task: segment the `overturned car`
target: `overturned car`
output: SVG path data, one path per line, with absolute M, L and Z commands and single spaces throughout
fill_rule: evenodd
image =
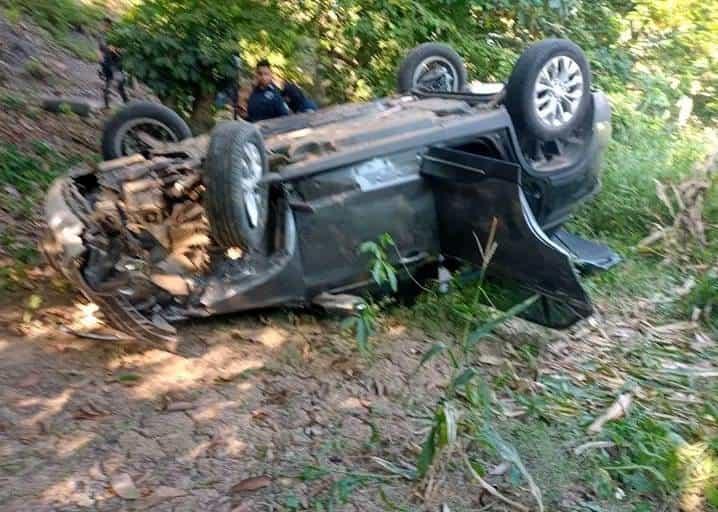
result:
M 45 202 L 49 234 L 41 246 L 50 261 L 99 306 L 113 326 L 141 339 L 170 340 L 175 335 L 173 321 L 279 305 L 339 305 L 371 285 L 368 259 L 357 250 L 362 243 L 390 233 L 397 251 L 389 256 L 399 268 L 425 277 L 440 259 L 455 268 L 484 264 L 478 244 L 492 238 L 497 245 L 489 266 L 490 276 L 540 298 L 523 314 L 527 319 L 559 329 L 591 314 L 591 302 L 577 278 L 576 265 L 607 268 L 618 260 L 608 248 L 579 238 L 561 228 L 575 207 L 600 189 L 600 157 L 610 137 L 610 107 L 603 94 L 591 90 L 589 66 L 579 48 L 566 40 L 546 40 L 532 46 L 521 56 L 507 84 L 466 84 L 466 71 L 456 53 L 445 45 L 427 44 L 414 49 L 400 69 L 400 95 L 362 104 L 348 104 L 259 123 L 229 122 L 218 125 L 210 135 L 191 138 L 172 112 L 160 106 L 138 103 L 117 114 L 106 145 L 118 157 L 91 168 L 76 168 L 54 183 Z

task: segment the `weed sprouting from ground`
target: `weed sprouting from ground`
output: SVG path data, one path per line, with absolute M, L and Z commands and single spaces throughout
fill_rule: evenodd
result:
M 398 277 L 397 270 L 391 262 L 387 250 L 396 249 L 394 241 L 389 234 L 385 233 L 376 241 L 365 241 L 359 248 L 359 253 L 365 255 L 369 258 L 369 267 L 373 281 L 380 288 L 387 288 L 391 293 L 396 293 L 398 289 Z M 393 301 L 389 296 L 377 302 L 368 296 L 363 304 L 358 305 L 357 310 L 342 323 L 342 328 L 353 332 L 359 350 L 364 356 L 369 355 L 371 351 L 370 338 L 376 330 L 381 310 Z
M 3 221 L 0 227 L 0 247 L 2 255 L 11 257 L 16 265 L 12 267 L 6 265 L 0 273 L 0 289 L 8 287 L 10 283 L 21 281 L 24 274 L 23 265 L 37 263 L 39 259 L 35 245 L 37 227 L 27 223 L 28 219 L 35 218 L 42 204 L 42 197 L 51 182 L 78 159 L 59 154 L 49 144 L 42 142 L 34 142 L 30 150 L 24 151 L 11 144 L 0 144 L 0 211 Z
M 370 339 L 375 332 L 380 311 L 380 305 L 369 300 L 358 306 L 357 311 L 342 322 L 342 329 L 353 332 L 360 353 L 366 356 L 370 354 L 371 350 Z
M 360 253 L 370 256 L 370 264 L 371 274 L 374 281 L 379 287 L 388 285 L 391 291 L 396 293 L 398 289 L 397 270 L 390 261 L 388 253 L 389 250 L 395 248 L 395 244 L 392 238 L 388 233 L 384 233 L 377 242 L 369 241 L 362 243 L 359 249 Z
M 460 319 L 460 327 L 452 341 L 435 343 L 422 355 L 418 370 L 435 358 L 443 358 L 451 372 L 443 392 L 429 419 L 427 430 L 414 468 L 408 470 L 409 477 L 418 481 L 424 481 L 425 495 L 431 495 L 434 489 L 436 475 L 442 472 L 450 458 L 455 454 L 466 461 L 468 471 L 481 485 L 485 490 L 507 503 L 511 502 L 483 480 L 467 456 L 475 444 L 492 450 L 509 463 L 527 484 L 539 510 L 544 510 L 541 492 L 524 465 L 517 451 L 505 441 L 494 427 L 490 412 L 491 402 L 487 389 L 472 362 L 476 345 L 499 326 L 527 309 L 537 300 L 539 296 L 533 296 L 509 308 L 506 312 L 494 315 L 487 319 L 477 315 L 482 303 L 491 302 L 484 287 L 486 272 L 497 247 L 495 240 L 496 220 L 494 222 L 486 240 L 482 242 L 476 237 L 477 247 L 483 262 L 468 297 L 468 302 L 456 301 L 456 295 L 449 305 L 462 304 L 461 308 L 455 308 L 446 316 Z M 376 282 L 390 282 L 384 271 L 387 261 L 384 256 L 382 244 L 375 244 L 370 247 L 373 257 L 373 268 Z M 383 468 L 407 477 L 407 469 L 398 467 L 389 461 L 382 461 Z M 433 308 L 439 305 L 438 296 L 430 292 Z
M 302 482 L 313 482 L 321 480 L 331 480 L 327 491 L 316 497 L 312 501 L 312 510 L 327 511 L 339 510 L 341 506 L 345 505 L 356 490 L 373 483 L 384 483 L 391 481 L 393 477 L 384 475 L 340 470 L 334 468 L 330 469 L 317 466 L 306 466 L 299 477 Z M 292 510 L 303 510 L 294 496 L 290 495 L 286 499 L 287 509 Z

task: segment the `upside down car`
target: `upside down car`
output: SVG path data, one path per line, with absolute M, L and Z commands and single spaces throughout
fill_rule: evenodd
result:
M 610 137 L 610 106 L 604 94 L 592 89 L 589 65 L 580 48 L 567 40 L 541 40 L 523 52 L 506 84 L 468 83 L 464 61 L 446 44 L 426 43 L 410 52 L 399 69 L 399 94 L 362 104 L 346 104 L 254 124 L 238 121 L 221 123 L 208 135 L 194 137 L 177 114 L 157 104 L 131 103 L 107 123 L 103 136 L 104 163 L 72 170 L 53 184 L 45 202 L 48 234 L 41 246 L 50 262 L 101 308 L 111 325 L 143 340 L 170 340 L 175 334 L 174 321 L 273 306 L 341 305 L 372 286 L 369 262 L 358 246 L 388 233 L 397 249 L 388 255 L 397 268 L 417 276 L 429 276 L 440 260 L 453 269 L 479 267 L 485 263 L 479 245 L 491 240 L 496 244 L 488 268 L 490 277 L 538 300 L 521 314 L 529 320 L 560 329 L 592 314 L 591 301 L 578 279 L 577 268 L 608 268 L 619 259 L 609 248 L 573 235 L 562 227 L 576 206 L 599 191 L 601 157 Z

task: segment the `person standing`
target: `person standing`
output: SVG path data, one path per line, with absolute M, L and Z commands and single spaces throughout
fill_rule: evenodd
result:
M 290 111 L 285 102 L 279 89 L 273 82 L 273 75 L 270 63 L 266 59 L 262 59 L 257 64 L 255 68 L 255 83 L 247 103 L 247 120 L 251 122 L 256 122 L 268 119 L 289 115 Z
M 129 99 L 125 89 L 125 75 L 122 69 L 122 65 L 121 54 L 119 49 L 107 43 L 106 38 L 107 34 L 111 31 L 113 24 L 113 20 L 109 17 L 105 17 L 103 21 L 103 32 L 98 38 L 100 66 L 100 75 L 104 82 L 103 95 L 105 108 L 109 108 L 109 103 L 112 84 L 115 83 L 118 91 L 124 103 L 128 103 Z

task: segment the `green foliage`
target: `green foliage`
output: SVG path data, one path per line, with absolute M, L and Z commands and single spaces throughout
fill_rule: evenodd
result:
M 24 99 L 18 95 L 10 92 L 0 94 L 0 106 L 8 110 L 22 110 L 27 105 Z
M 439 451 L 454 444 L 457 440 L 458 426 L 458 411 L 451 401 L 445 401 L 437 407 L 430 429 L 422 445 L 421 451 L 418 457 L 416 467 L 417 471 L 416 476 L 419 478 L 423 478 L 431 467 Z
M 387 252 L 390 248 L 396 250 L 392 237 L 386 233 L 379 237 L 378 242 L 368 241 L 361 244 L 359 249 L 360 253 L 369 255 L 371 272 L 372 277 L 375 283 L 381 287 L 388 284 L 392 292 L 396 293 L 398 289 L 398 282 L 396 270 L 390 261 Z
M 372 483 L 380 483 L 386 481 L 386 477 L 369 473 L 363 473 L 316 466 L 305 466 L 299 478 L 305 482 L 313 482 L 326 479 L 332 479 L 327 491 L 317 496 L 313 497 L 311 505 L 313 510 L 320 511 L 328 511 L 340 510 L 340 506 L 348 502 L 354 492 Z M 289 501 L 294 502 L 290 496 Z
M 378 316 L 380 312 L 380 306 L 371 302 L 369 302 L 361 305 L 356 313 L 345 319 L 342 323 L 342 329 L 353 332 L 360 352 L 364 355 L 368 355 L 371 351 L 370 338 L 374 333 L 378 322 Z
M 60 173 L 65 171 L 69 163 L 68 159 L 56 153 L 50 144 L 39 141 L 33 144 L 32 152 L 22 151 L 16 146 L 11 144 L 0 144 L 0 184 L 15 188 L 21 196 L 34 200 L 47 189 L 49 185 Z
M 530 42 L 549 37 L 571 38 L 586 50 L 591 62 L 595 83 L 611 93 L 623 93 L 630 87 L 640 111 L 651 115 L 676 114 L 675 101 L 684 94 L 695 98 L 694 111 L 707 120 L 715 112 L 718 69 L 715 48 L 718 43 L 718 0 L 638 0 L 626 3 L 615 0 L 455 0 L 429 0 L 418 2 L 407 0 L 245 0 L 238 2 L 149 0 L 133 6 L 115 36 L 115 42 L 124 49 L 130 70 L 164 99 L 190 113 L 201 96 L 213 93 L 218 84 L 232 74 L 230 55 L 239 52 L 250 68 L 261 56 L 268 56 L 281 75 L 300 82 L 325 101 L 363 100 L 395 91 L 397 65 L 410 48 L 427 41 L 444 41 L 454 46 L 466 61 L 471 77 L 482 80 L 506 80 L 519 53 Z
M 685 315 L 690 316 L 694 308 L 699 308 L 702 312 L 701 318 L 713 329 L 718 333 L 718 269 L 714 269 L 700 277 L 695 287 L 683 302 L 686 308 Z
M 20 219 L 31 218 L 40 206 L 42 196 L 51 182 L 61 173 L 65 171 L 75 160 L 58 154 L 51 146 L 43 142 L 34 142 L 31 151 L 22 151 L 16 145 L 0 143 L 0 207 L 14 217 Z M 11 224 L 4 227 L 0 236 L 0 245 L 19 262 L 28 263 L 36 260 L 37 256 L 34 244 L 29 246 L 23 238 L 15 232 L 16 225 Z M 17 269 L 6 269 L 0 275 L 0 288 L 4 287 L 2 283 L 15 280 L 10 278 L 17 273 Z
M 103 0 L 48 0 L 37 2 L 23 2 L 16 0 L 0 0 L 0 8 L 7 19 L 13 23 L 18 23 L 23 17 L 27 17 L 40 27 L 49 33 L 59 45 L 68 50 L 77 57 L 88 62 L 97 62 L 97 44 L 95 40 L 88 36 L 100 30 L 100 21 L 107 12 L 107 2 Z
M 220 84 L 236 75 L 232 59 L 233 55 L 240 54 L 248 66 L 253 66 L 259 58 L 267 56 L 274 65 L 281 70 L 287 56 L 292 54 L 297 43 L 296 29 L 288 19 L 282 19 L 281 5 L 275 1 L 225 1 L 195 0 L 188 2 L 173 0 L 147 0 L 132 7 L 110 40 L 122 49 L 127 70 L 150 87 L 163 100 L 189 114 L 198 108 L 202 100 L 213 96 Z
M 670 424 L 654 420 L 648 414 L 634 413 L 624 421 L 613 423 L 608 426 L 609 436 L 618 447 L 619 455 L 606 462 L 604 469 L 625 486 L 639 494 L 659 493 L 669 495 L 679 490 L 684 475 L 681 468 L 678 451 L 686 442 L 673 428 Z
M 95 63 L 98 59 L 98 49 L 96 41 L 78 34 L 67 34 L 58 37 L 58 43 L 64 48 L 70 51 L 76 57 L 87 62 Z
M 58 108 L 58 110 L 61 114 L 66 115 L 72 115 L 73 111 L 71 105 L 67 103 L 61 103 Z
M 360 244 L 359 253 L 369 255 L 369 266 L 373 280 L 380 287 L 388 285 L 390 290 L 395 293 L 398 289 L 398 281 L 396 269 L 392 265 L 386 252 L 390 247 L 396 250 L 393 239 L 389 234 L 385 233 L 376 242 L 370 241 Z M 390 297 L 378 303 L 368 300 L 358 308 L 356 312 L 342 322 L 342 328 L 353 332 L 359 349 L 362 354 L 369 355 L 371 349 L 369 338 L 374 334 L 381 309 L 392 301 Z
M 607 238 L 632 246 L 649 233 L 651 225 L 660 217 L 665 217 L 668 212 L 656 196 L 656 180 L 669 184 L 676 184 L 688 175 L 697 159 L 701 156 L 705 147 L 703 135 L 700 131 L 689 128 L 677 129 L 656 118 L 635 112 L 636 105 L 626 96 L 614 95 L 612 101 L 617 115 L 614 119 L 614 138 L 609 147 L 603 167 L 603 191 L 582 211 L 578 220 L 581 230 L 597 237 Z

